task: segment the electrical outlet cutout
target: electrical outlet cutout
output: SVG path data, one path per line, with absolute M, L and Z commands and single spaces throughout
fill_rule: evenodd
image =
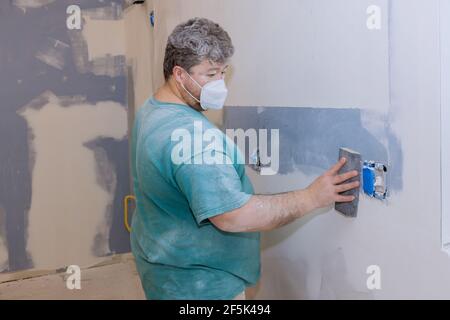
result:
M 386 178 L 388 169 L 387 165 L 379 162 L 365 160 L 363 166 L 363 187 L 364 193 L 372 197 L 377 199 L 382 200 L 386 199 L 387 195 L 387 180 Z

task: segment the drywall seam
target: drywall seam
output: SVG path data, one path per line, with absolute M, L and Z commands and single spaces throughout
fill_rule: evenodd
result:
M 388 163 L 394 158 L 396 170 L 390 173 L 389 188 L 398 191 L 402 189 L 402 151 L 399 139 L 392 133 L 384 115 L 372 111 L 368 113 L 363 109 L 355 108 L 339 109 L 335 108 L 285 107 L 244 107 L 226 106 L 225 111 L 225 129 L 232 128 L 253 129 L 279 129 L 280 138 L 279 149 L 280 159 L 279 174 L 284 175 L 300 170 L 305 170 L 309 173 L 319 173 L 331 167 L 337 159 L 339 147 L 344 146 L 356 150 L 361 153 L 365 160 L 375 160 Z M 369 119 L 374 119 L 370 129 L 365 128 L 364 124 L 372 121 Z

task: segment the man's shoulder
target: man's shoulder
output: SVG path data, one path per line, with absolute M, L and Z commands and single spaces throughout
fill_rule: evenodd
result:
M 135 124 L 138 134 L 138 138 L 142 144 L 149 142 L 153 145 L 157 144 L 161 147 L 168 144 L 172 144 L 179 140 L 181 136 L 189 135 L 191 141 L 196 138 L 203 137 L 205 132 L 214 133 L 215 138 L 223 134 L 220 130 L 209 121 L 205 116 L 194 110 L 186 110 L 182 106 L 166 105 L 153 105 L 150 103 L 143 106 L 137 115 Z
M 215 130 L 220 131 L 217 127 L 212 124 L 206 117 L 196 111 L 191 111 L 183 109 L 183 107 L 174 108 L 169 106 L 168 108 L 162 107 L 155 108 L 143 117 L 143 123 L 146 128 L 145 130 L 156 134 L 155 130 L 170 136 L 176 132 L 188 132 L 193 135 L 199 133 L 204 134 L 205 131 L 210 130 Z

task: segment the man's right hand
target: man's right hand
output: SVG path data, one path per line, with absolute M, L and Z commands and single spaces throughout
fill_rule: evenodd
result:
M 340 184 L 352 178 L 358 176 L 360 172 L 354 171 L 347 172 L 339 175 L 338 172 L 346 163 L 346 158 L 342 158 L 335 165 L 314 181 L 311 185 L 306 188 L 314 208 L 316 209 L 330 206 L 335 202 L 350 202 L 354 200 L 355 196 L 348 196 L 340 195 L 340 193 L 359 187 L 360 182 L 358 181 L 342 184 Z
M 243 206 L 234 210 L 212 217 L 209 220 L 219 229 L 226 232 L 256 232 L 273 230 L 289 223 L 311 212 L 315 209 L 328 206 L 334 202 L 347 202 L 355 200 L 353 196 L 343 196 L 338 194 L 359 186 L 359 181 L 338 185 L 343 182 L 358 175 L 358 172 L 353 171 L 339 175 L 338 171 L 342 168 L 346 161 L 345 159 L 341 159 L 338 163 L 313 182 L 310 186 L 305 189 L 297 190 L 285 193 L 272 195 L 253 195 L 247 203 Z

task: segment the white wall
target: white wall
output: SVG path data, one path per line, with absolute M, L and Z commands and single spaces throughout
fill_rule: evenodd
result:
M 442 173 L 441 181 L 442 189 L 442 194 L 447 194 L 450 190 L 450 167 L 446 164 L 450 163 L 450 126 L 448 125 L 450 122 L 450 21 L 447 17 L 450 12 L 450 1 L 441 1 L 440 11 L 441 11 L 440 21 L 441 25 L 440 32 L 441 38 L 441 134 L 442 138 L 441 147 L 441 153 L 442 163 L 441 167 Z M 442 244 L 446 251 L 450 251 L 450 197 L 442 197 Z
M 399 141 L 403 157 L 394 167 L 402 169 L 402 187 L 392 192 L 388 201 L 381 202 L 362 195 L 357 219 L 346 219 L 332 210 L 324 210 L 283 228 L 263 235 L 262 280 L 256 291 L 256 298 L 284 299 L 407 298 L 450 298 L 450 257 L 441 249 L 440 146 L 440 50 L 439 23 L 440 9 L 449 11 L 448 5 L 440 7 L 439 0 L 402 0 L 384 1 L 346 0 L 287 0 L 283 1 L 253 0 L 208 1 L 204 0 L 155 0 L 149 2 L 148 9 L 155 9 L 157 23 L 154 30 L 154 89 L 162 83 L 162 62 L 167 36 L 176 24 L 195 16 L 203 16 L 217 21 L 230 33 L 236 47 L 232 74 L 228 80 L 230 95 L 227 104 L 233 106 L 358 108 L 363 112 L 365 126 L 376 138 L 380 129 L 388 125 Z M 273 193 L 305 187 L 317 176 L 306 169 L 287 174 L 263 177 L 249 171 L 258 193 Z M 374 3 L 381 8 L 382 25 L 380 31 L 369 31 L 366 26 L 366 8 Z M 377 264 L 381 269 L 381 290 L 368 290 L 366 268 Z

